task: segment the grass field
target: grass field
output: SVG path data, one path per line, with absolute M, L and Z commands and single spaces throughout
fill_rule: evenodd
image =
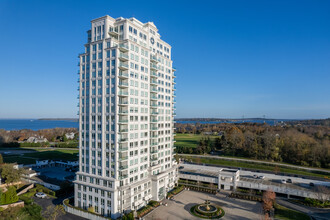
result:
M 52 160 L 66 160 L 70 161 L 77 160 L 78 158 L 78 149 L 71 150 L 61 149 L 54 149 L 56 150 L 50 149 L 38 149 L 33 152 L 30 152 L 24 153 L 20 155 L 3 155 L 4 162 L 9 163 L 28 164 L 36 163 L 34 162 L 37 160 L 43 160 L 47 159 Z
M 175 138 L 176 142 L 175 144 L 176 146 L 180 146 L 193 147 L 193 148 L 197 147 L 201 138 L 209 137 L 212 140 L 219 136 L 208 135 L 192 134 L 176 134 Z
M 260 170 L 270 171 L 274 171 L 276 166 L 272 165 L 260 164 L 251 162 L 233 161 L 221 159 L 205 158 L 198 158 L 198 155 L 194 156 L 196 157 L 190 156 L 179 156 L 186 159 L 191 160 L 196 163 L 201 163 L 227 166 L 232 167 L 251 169 Z M 325 174 L 321 173 L 310 172 L 303 170 L 296 169 L 278 166 L 279 170 L 278 172 L 281 173 L 294 174 L 319 177 L 329 179 L 330 177 L 328 174 L 324 173 Z
M 310 217 L 307 215 L 301 212 L 296 211 L 291 209 L 286 208 L 277 204 L 276 206 L 275 204 L 275 217 L 276 219 L 287 220 L 293 220 L 297 219 L 302 220 L 310 220 Z

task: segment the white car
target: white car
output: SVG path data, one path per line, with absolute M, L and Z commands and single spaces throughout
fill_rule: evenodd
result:
M 282 179 L 281 182 L 282 184 L 286 184 L 287 183 L 285 179 Z
M 259 176 L 259 179 L 265 179 L 265 176 Z
M 46 196 L 46 194 L 42 192 L 39 192 L 35 194 L 36 197 L 41 198 L 45 198 Z
M 253 175 L 253 178 L 257 179 L 259 177 L 257 175 Z

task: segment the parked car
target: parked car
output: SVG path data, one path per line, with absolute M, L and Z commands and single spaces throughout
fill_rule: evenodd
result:
M 312 187 L 314 187 L 314 183 L 312 182 L 311 181 L 309 185 Z
M 285 179 L 282 179 L 281 182 L 282 183 L 284 184 L 287 183 Z
M 39 192 L 35 194 L 36 197 L 41 198 L 45 198 L 46 196 L 46 194 L 42 192 Z
M 287 179 L 286 182 L 289 183 L 293 183 L 292 180 L 293 179 Z
M 257 175 L 253 175 L 253 178 L 257 179 L 259 177 Z
M 265 179 L 265 176 L 259 176 L 259 179 Z

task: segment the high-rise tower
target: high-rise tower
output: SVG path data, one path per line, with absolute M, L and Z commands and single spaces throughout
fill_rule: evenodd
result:
M 74 182 L 75 186 L 75 206 L 87 209 L 92 206 L 97 213 L 108 216 L 117 217 L 125 211 L 135 210 L 147 204 L 149 200 L 162 200 L 177 182 L 177 166 L 173 157 L 174 147 L 174 105 L 175 77 L 171 57 L 171 46 L 162 40 L 155 25 L 151 22 L 143 23 L 134 18 L 125 19 L 121 17 L 116 19 L 109 16 L 105 16 L 91 21 L 91 28 L 88 32 L 88 40 L 85 46 L 85 53 L 79 54 L 79 147 L 79 171 Z

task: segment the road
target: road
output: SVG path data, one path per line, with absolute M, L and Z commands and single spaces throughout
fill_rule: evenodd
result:
M 330 174 L 330 170 L 317 168 L 312 168 L 294 165 L 280 163 L 276 162 L 258 161 L 259 160 L 245 159 L 229 157 L 218 156 L 210 155 L 205 155 L 187 154 L 178 154 L 181 156 L 185 156 L 200 157 L 204 158 L 221 159 L 235 161 L 249 162 L 258 163 L 262 164 L 275 165 L 292 168 L 297 169 L 303 169 L 309 171 L 318 171 L 328 173 Z
M 288 201 L 284 199 L 276 199 L 276 202 L 281 205 L 288 208 L 298 211 L 302 212 L 309 215 L 312 219 L 319 220 L 326 220 L 330 219 L 330 209 L 324 209 L 309 207 L 295 204 Z

